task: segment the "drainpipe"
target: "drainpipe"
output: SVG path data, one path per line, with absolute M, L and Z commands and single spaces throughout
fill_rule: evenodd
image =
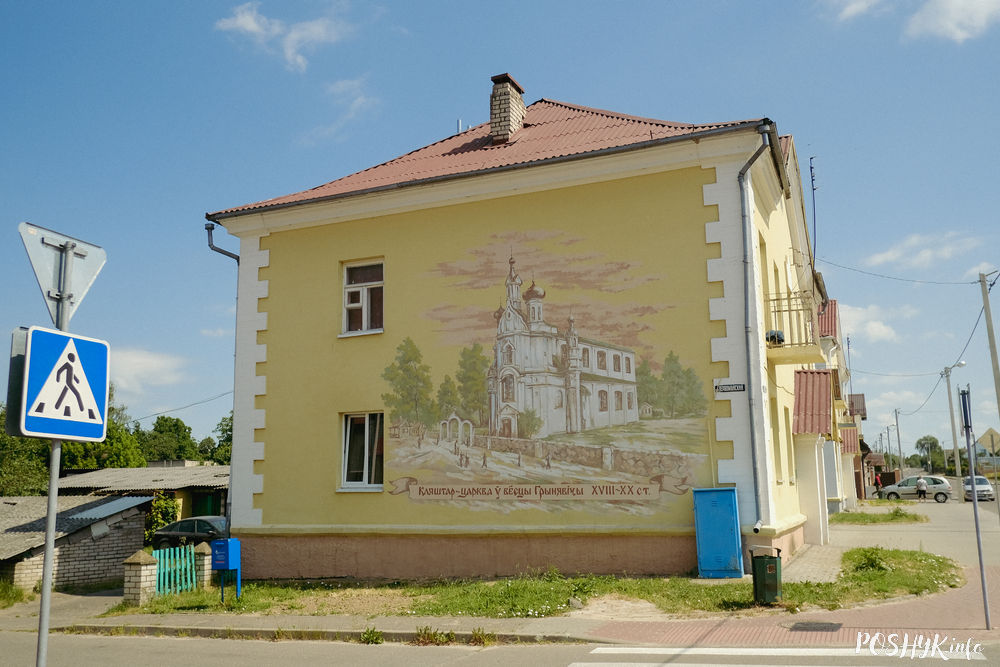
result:
M 230 469 L 229 484 L 227 488 L 226 503 L 226 527 L 227 525 L 226 537 L 231 537 L 232 515 L 232 486 L 233 468 L 231 459 L 230 464 Z M 240 258 L 237 254 L 216 246 L 213 242 L 213 231 L 215 226 L 211 221 L 204 225 L 207 232 L 208 242 L 208 247 L 212 250 L 235 260 L 239 267 Z M 233 417 L 235 417 L 235 408 L 233 411 Z
M 216 246 L 213 242 L 213 232 L 215 225 L 210 222 L 205 224 L 205 228 L 207 232 L 208 240 L 208 247 L 212 250 L 229 257 L 235 260 L 239 265 L 239 255 L 236 254 L 222 248 Z
M 749 424 L 752 466 L 754 483 L 754 496 L 757 519 L 755 528 L 760 525 L 764 518 L 762 514 L 762 491 L 760 481 L 759 464 L 762 459 L 756 434 L 754 416 L 754 398 L 753 361 L 751 356 L 752 342 L 751 310 L 750 306 L 751 290 L 752 267 L 750 225 L 750 216 L 747 187 L 747 174 L 754 163 L 770 146 L 766 136 L 773 131 L 773 125 L 766 120 L 757 128 L 762 137 L 762 144 L 739 171 L 738 178 L 741 206 L 741 221 L 744 255 L 745 348 L 747 363 L 747 390 L 749 413 Z M 778 150 L 778 146 L 773 146 L 774 150 Z

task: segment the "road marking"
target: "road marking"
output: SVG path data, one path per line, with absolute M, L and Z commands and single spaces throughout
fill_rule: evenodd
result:
M 592 654 L 660 655 L 677 656 L 733 656 L 756 657 L 854 657 L 901 657 L 893 654 L 892 649 L 876 649 L 872 651 L 864 647 L 860 652 L 852 648 L 748 648 L 662 647 L 598 647 L 592 650 Z M 986 660 L 985 654 L 972 652 L 968 658 L 972 660 Z M 966 658 L 964 653 L 960 655 L 947 654 L 951 659 Z

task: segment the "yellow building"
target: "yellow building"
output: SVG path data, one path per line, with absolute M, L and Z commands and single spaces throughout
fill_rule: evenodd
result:
M 380 165 L 309 190 L 206 215 L 240 239 L 231 529 L 241 540 L 247 577 L 491 575 L 555 566 L 565 572 L 688 572 L 696 563 L 692 488 L 736 486 L 742 531 L 751 544 L 773 544 L 791 553 L 804 542 L 813 509 L 827 503 L 822 467 L 824 439 L 836 437 L 832 427 L 804 441 L 793 430 L 795 372 L 825 363 L 816 320 L 827 298 L 813 269 L 794 144 L 767 118 L 704 125 L 658 121 L 543 99 L 525 107 L 520 85 L 507 74 L 493 77 L 489 121 Z M 809 459 L 808 485 L 796 473 L 797 457 Z

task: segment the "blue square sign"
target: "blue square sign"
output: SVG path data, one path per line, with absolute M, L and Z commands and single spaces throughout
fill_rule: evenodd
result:
M 105 440 L 109 381 L 109 344 L 104 341 L 38 327 L 29 327 L 25 353 L 24 381 L 20 418 L 21 431 L 25 436 L 96 442 Z

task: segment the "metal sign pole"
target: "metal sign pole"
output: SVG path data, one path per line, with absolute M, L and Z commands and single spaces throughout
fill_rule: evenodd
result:
M 50 466 L 42 584 L 36 657 L 36 667 L 45 667 L 47 659 L 47 643 L 50 621 L 51 594 L 53 574 L 55 528 L 58 511 L 58 490 L 62 440 L 53 438 L 51 447 Z M 57 300 L 57 328 L 62 331 L 68 331 L 71 312 L 70 305 L 72 298 L 71 287 L 72 265 L 76 242 L 68 241 L 59 245 L 60 257 L 57 292 L 49 291 L 48 297 Z
M 978 493 L 976 485 L 976 475 L 974 467 L 969 473 L 970 485 L 972 494 L 976 533 L 982 591 L 986 630 L 992 630 L 991 625 L 987 586 L 984 564 L 981 529 L 979 517 L 978 502 Z M 962 414 L 963 428 L 965 432 L 967 452 L 971 466 L 972 456 L 972 441 L 971 437 L 972 429 L 970 396 L 968 384 L 965 390 L 960 390 L 960 406 Z

